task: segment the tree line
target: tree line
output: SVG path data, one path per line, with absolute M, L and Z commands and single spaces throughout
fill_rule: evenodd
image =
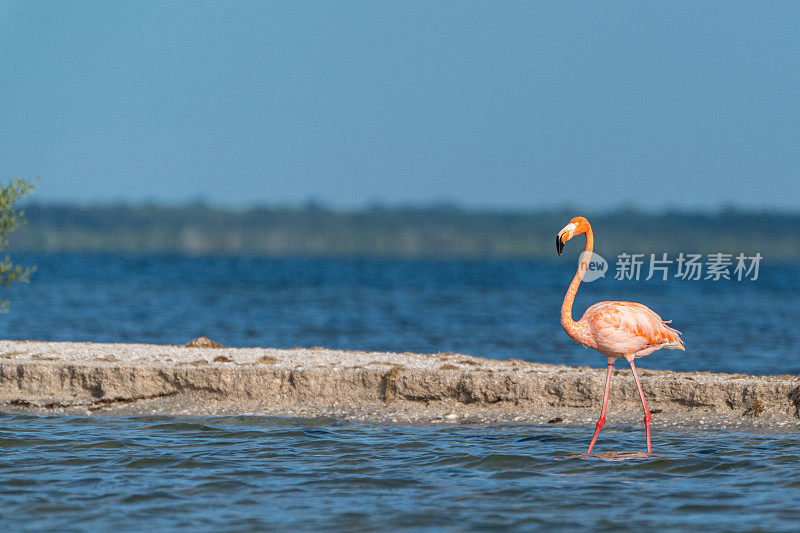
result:
M 682 252 L 703 253 L 760 253 L 768 260 L 790 260 L 800 257 L 800 214 L 724 209 L 711 212 L 662 211 L 646 212 L 628 208 L 594 213 L 568 209 L 509 211 L 469 209 L 451 205 L 403 206 L 376 206 L 350 210 L 336 210 L 312 203 L 293 207 L 265 206 L 246 209 L 229 209 L 210 206 L 200 202 L 184 206 L 142 205 L 63 205 L 35 203 L 25 205 L 26 223 L 16 231 L 10 245 L 11 251 L 38 252 L 87 252 L 201 254 L 236 254 L 265 256 L 445 258 L 553 258 L 555 233 L 573 216 L 580 214 L 590 219 L 595 233 L 596 250 L 602 254 Z

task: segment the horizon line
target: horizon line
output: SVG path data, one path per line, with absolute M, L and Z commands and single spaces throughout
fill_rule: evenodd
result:
M 447 200 L 397 201 L 367 201 L 358 205 L 342 206 L 312 198 L 301 201 L 287 202 L 256 202 L 245 205 L 213 202 L 205 198 L 197 198 L 178 201 L 170 201 L 150 199 L 142 200 L 91 200 L 87 201 L 38 199 L 33 196 L 18 200 L 19 209 L 40 208 L 59 208 L 102 209 L 115 208 L 138 209 L 144 208 L 159 209 L 207 209 L 211 211 L 237 213 L 264 210 L 318 211 L 339 214 L 347 214 L 380 211 L 427 210 L 440 210 L 458 212 L 466 214 L 506 214 L 517 215 L 578 213 L 582 212 L 600 216 L 621 213 L 657 216 L 670 215 L 768 215 L 800 216 L 800 206 L 794 208 L 775 206 L 753 206 L 731 203 L 721 203 L 713 207 L 689 206 L 677 206 L 645 207 L 629 203 L 600 207 L 582 207 L 574 205 L 538 206 L 502 206 L 471 204 Z

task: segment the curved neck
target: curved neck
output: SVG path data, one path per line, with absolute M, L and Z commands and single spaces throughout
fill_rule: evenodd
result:
M 561 311 L 561 322 L 562 326 L 569 336 L 573 338 L 579 335 L 578 327 L 572 317 L 572 306 L 580 284 L 587 270 L 593 248 L 593 234 L 590 226 L 586 233 L 586 242 L 585 251 L 581 258 L 575 275 L 568 289 L 562 304 Z

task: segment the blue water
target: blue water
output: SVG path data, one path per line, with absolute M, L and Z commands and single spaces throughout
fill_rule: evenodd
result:
M 452 351 L 487 357 L 511 358 L 559 364 L 605 367 L 605 357 L 576 345 L 560 328 L 559 313 L 562 298 L 575 270 L 574 262 L 452 261 L 327 260 L 88 255 L 51 255 L 43 256 L 15 256 L 16 261 L 39 266 L 32 283 L 4 290 L 11 302 L 11 313 L 0 317 L 0 338 L 78 341 L 109 341 L 182 344 L 203 334 L 227 346 L 311 347 L 425 352 Z M 756 374 L 800 374 L 800 306 L 800 267 L 764 265 L 757 281 L 619 281 L 604 279 L 582 285 L 573 310 L 576 320 L 589 305 L 602 300 L 630 300 L 645 303 L 683 332 L 687 352 L 661 350 L 638 363 L 643 368 L 717 371 Z
M 796 531 L 800 516 L 800 436 L 757 435 L 710 431 L 701 433 L 656 432 L 653 443 L 657 453 L 649 457 L 616 462 L 571 456 L 571 451 L 585 450 L 587 428 L 506 426 L 432 428 L 351 424 L 331 419 L 293 420 L 259 417 L 102 419 L 0 415 L 0 519 L 15 530 L 109 531 L 134 530 L 248 531 L 253 530 L 519 530 L 565 528 L 572 530 Z M 605 447 L 620 450 L 641 449 L 642 434 L 638 429 L 608 427 L 602 435 Z
M 800 518 L 800 435 L 654 430 L 652 456 L 609 461 L 572 455 L 585 450 L 592 428 L 563 426 L 419 427 L 357 424 L 333 419 L 294 420 L 264 417 L 150 418 L 54 417 L 0 414 L 0 526 L 3 530 L 136 531 L 367 530 L 554 530 L 795 531 Z M 477 355 L 603 367 L 603 358 L 574 344 L 560 329 L 557 312 L 575 266 L 568 262 L 439 262 L 165 257 L 157 256 L 51 255 L 14 257 L 39 266 L 31 285 L 6 289 L 12 312 L 0 318 L 0 337 L 18 339 L 183 343 L 202 334 L 229 346 L 299 346 L 429 352 L 456 351 Z M 757 282 L 648 282 L 601 280 L 581 287 L 575 314 L 599 299 L 628 299 L 646 303 L 684 332 L 687 352 L 661 351 L 641 361 L 639 367 L 757 373 L 800 373 L 800 333 L 795 325 L 800 284 L 799 267 L 765 265 Z M 606 424 L 597 452 L 639 452 L 643 447 L 642 428 Z

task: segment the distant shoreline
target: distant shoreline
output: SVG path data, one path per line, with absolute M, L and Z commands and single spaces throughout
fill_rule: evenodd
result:
M 793 229 L 800 225 L 800 213 L 728 210 L 711 212 L 667 211 L 654 213 L 625 209 L 597 212 L 568 209 L 529 211 L 476 210 L 447 205 L 414 207 L 373 207 L 339 212 L 315 204 L 301 207 L 262 207 L 247 209 L 226 209 L 197 204 L 184 206 L 124 205 L 83 206 L 29 203 L 24 209 L 27 221 L 11 236 L 11 252 L 76 252 L 161 253 L 191 255 L 237 255 L 291 257 L 511 259 L 535 259 L 554 256 L 553 235 L 565 222 L 578 213 L 589 217 L 596 232 L 597 251 L 602 254 L 633 253 L 761 253 L 767 261 L 786 261 L 800 258 L 800 235 Z
M 9 412 L 78 415 L 266 415 L 303 417 L 332 416 L 356 421 L 409 424 L 594 424 L 598 415 L 605 370 L 486 359 L 451 353 L 427 354 L 340 351 L 320 348 L 285 350 L 254 348 L 210 348 L 178 346 L 20 341 L 0 341 L 0 411 Z M 690 427 L 779 432 L 800 430 L 800 378 L 796 376 L 755 376 L 642 370 L 642 381 L 653 416 L 654 427 Z M 641 408 L 630 371 L 620 370 L 614 376 L 607 424 L 641 424 Z

